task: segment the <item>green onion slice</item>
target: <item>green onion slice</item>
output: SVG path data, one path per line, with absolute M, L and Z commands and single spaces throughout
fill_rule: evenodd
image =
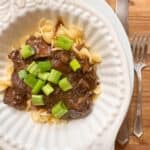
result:
M 38 106 L 42 106 L 46 104 L 44 104 L 43 95 L 32 95 L 32 100 L 31 98 L 32 104 L 33 105 Z
M 20 79 L 24 79 L 27 75 L 27 71 L 23 69 L 24 70 L 20 70 L 18 73 L 18 75 Z
M 38 94 L 44 85 L 44 81 L 40 80 L 39 79 L 35 85 L 32 90 L 32 94 Z
M 65 92 L 73 88 L 72 87 L 72 86 L 68 79 L 66 77 L 62 79 L 61 79 L 58 84 L 59 84 L 59 87 Z
M 48 82 L 49 81 L 55 84 L 59 84 L 58 83 L 62 74 L 60 71 L 53 69 L 52 69 L 48 78 Z
M 38 63 L 38 67 L 41 73 L 42 72 L 50 71 L 50 70 L 52 66 L 50 61 L 48 60 L 44 61 L 39 61 Z
M 49 72 L 43 72 L 45 73 L 40 73 L 38 74 L 38 78 L 45 81 L 47 80 L 50 74 Z
M 29 58 L 30 57 L 35 54 L 35 50 L 29 45 L 24 45 L 21 49 L 20 54 L 21 52 L 21 56 L 25 59 Z
M 27 71 L 32 74 L 35 75 L 37 75 L 39 71 L 39 69 L 37 64 L 34 60 L 27 68 Z
M 60 118 L 65 115 L 68 111 L 67 106 L 66 108 L 65 104 L 61 101 L 59 102 L 52 107 L 52 114 L 54 117 L 59 119 Z
M 43 91 L 45 95 L 49 96 L 54 90 L 52 86 L 50 84 L 46 84 L 42 89 L 42 91 Z
M 76 72 L 79 68 L 80 70 L 81 66 L 78 60 L 76 59 L 72 59 L 70 63 L 69 64 L 73 71 Z
M 25 85 L 26 83 L 29 87 L 33 88 L 35 85 L 37 81 L 37 79 L 35 78 L 36 77 L 31 74 L 28 74 L 24 79 Z
M 55 41 L 55 46 L 61 48 L 65 50 L 70 50 L 72 48 L 74 41 L 73 43 L 73 39 L 72 41 L 69 37 L 62 35 L 60 36 L 58 36 Z

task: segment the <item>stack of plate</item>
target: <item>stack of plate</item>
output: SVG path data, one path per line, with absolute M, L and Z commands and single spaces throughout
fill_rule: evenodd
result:
M 0 136 L 2 140 L 6 141 L 6 143 L 15 149 L 20 149 L 55 150 L 108 150 L 112 149 L 117 133 L 127 111 L 130 101 L 133 85 L 133 66 L 130 47 L 127 37 L 119 21 L 111 9 L 104 1 L 92 0 L 86 0 L 86 4 L 82 1 L 76 0 L 76 2 L 69 0 L 26 0 L 18 1 L 12 0 L 11 2 L 4 0 L 1 2 L 0 13 L 1 17 L 0 28 L 0 63 L 5 65 L 0 66 L 1 79 L 5 77 L 4 68 L 7 62 L 3 57 L 8 55 L 8 50 L 13 43 L 23 36 L 30 33 L 39 20 L 43 17 L 54 18 L 61 15 L 66 21 L 79 25 L 84 28 L 86 37 L 88 42 L 91 46 L 91 50 L 102 56 L 103 62 L 98 68 L 97 73 L 101 80 L 102 92 L 98 97 L 94 105 L 92 113 L 87 117 L 83 119 L 72 121 L 67 124 L 48 125 L 36 124 L 30 120 L 28 113 L 17 111 L 5 105 L 0 100 Z M 3 95 L 0 94 L 1 100 Z

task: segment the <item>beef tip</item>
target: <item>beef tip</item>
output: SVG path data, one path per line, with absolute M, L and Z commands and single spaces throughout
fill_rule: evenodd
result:
M 71 100 L 67 102 L 69 103 L 66 104 L 69 109 L 68 112 L 63 118 L 68 119 L 73 119 L 82 118 L 86 116 L 90 113 L 92 109 L 91 110 L 92 106 L 91 108 L 92 104 L 92 101 L 91 94 L 87 94 L 85 95 L 87 96 L 78 98 L 78 100 L 69 99 Z
M 70 57 L 69 53 L 63 50 L 57 50 L 59 51 L 55 51 L 51 52 L 51 54 L 50 58 L 53 59 L 58 59 L 63 63 L 67 64 L 69 62 L 70 58 Z
M 79 78 L 79 82 L 72 82 L 74 83 L 73 86 L 74 94 L 78 95 L 78 97 L 82 96 L 86 96 L 84 95 L 90 90 L 90 86 L 87 81 L 81 78 L 80 80 Z
M 57 60 L 58 58 L 62 61 L 61 62 L 66 64 L 69 63 L 70 57 L 69 59 L 69 54 L 67 52 L 61 51 L 57 54 L 56 58 L 57 56 Z
M 65 64 L 64 64 L 58 59 L 54 59 L 50 62 L 52 62 L 53 69 L 54 68 L 64 73 L 69 73 L 70 72 L 70 68 Z
M 86 57 L 80 61 L 82 68 L 82 72 L 85 73 L 89 72 L 91 70 L 91 66 L 89 62 L 89 59 Z
M 15 88 L 11 87 L 10 87 L 8 88 L 7 89 L 5 93 L 4 102 L 4 103 L 9 105 L 15 108 L 20 110 L 24 110 L 26 108 L 27 104 L 26 101 L 27 103 L 27 96 L 25 92 L 23 91 L 21 91 Z
M 76 90 L 76 93 L 79 93 L 76 95 L 72 95 L 75 94 L 75 91 L 72 90 L 72 92 L 70 92 L 69 97 L 66 99 L 64 99 L 65 104 L 66 104 L 69 109 L 74 109 L 81 112 L 85 110 L 83 109 L 88 109 L 92 103 L 93 92 L 92 94 L 92 92 L 88 92 L 81 96 L 80 92 L 78 91 L 80 90 Z
M 72 119 L 83 118 L 87 116 L 91 111 L 91 107 L 90 109 L 85 110 L 87 111 L 81 112 L 71 109 L 69 111 L 63 118 L 66 119 Z
M 98 82 L 97 81 L 97 77 L 96 72 L 94 68 L 91 68 L 93 69 L 89 72 L 85 74 L 84 78 L 88 83 L 90 86 L 91 91 L 92 90 L 96 88 Z
M 81 88 L 89 89 L 89 85 L 87 81 L 81 78 L 79 81 L 78 86 Z
M 50 57 L 51 57 L 52 66 L 56 69 L 57 69 L 64 73 L 69 73 L 71 70 L 68 64 L 69 64 L 69 62 L 70 58 L 69 53 L 68 53 L 64 51 L 55 51 L 53 52 L 52 52 Z
M 32 46 L 35 50 L 36 52 L 36 56 L 34 57 L 38 58 L 47 57 L 50 55 L 51 47 L 51 46 L 44 41 L 42 37 L 37 37 L 39 38 L 32 36 L 26 41 L 26 44 L 28 44 Z
M 31 93 L 31 91 L 30 87 L 27 86 L 23 81 L 23 80 L 20 79 L 17 72 L 13 72 L 11 79 L 12 85 L 13 87 L 17 88 L 22 91 L 26 92 L 28 95 L 29 97 Z
M 86 93 L 85 96 L 79 97 L 78 99 L 74 99 L 73 101 L 73 99 L 70 101 L 68 101 L 69 105 L 68 107 L 70 107 L 70 109 L 74 109 L 80 111 L 84 111 L 84 110 L 89 108 L 92 102 L 92 94 L 90 93 Z
M 23 69 L 25 66 L 26 65 L 25 62 L 21 56 L 19 50 L 15 50 L 13 51 L 8 55 L 9 59 L 11 59 L 14 65 L 14 69 L 17 70 Z

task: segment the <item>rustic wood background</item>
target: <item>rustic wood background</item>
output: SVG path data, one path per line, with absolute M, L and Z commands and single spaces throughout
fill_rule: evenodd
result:
M 150 69 L 149 67 L 143 70 L 143 97 L 142 101 L 143 107 L 142 106 L 143 112 L 143 119 L 144 131 L 144 135 L 139 139 L 134 136 L 132 132 L 133 127 L 134 113 L 136 103 L 137 91 L 137 82 L 135 77 L 135 85 L 134 92 L 131 104 L 128 115 L 129 120 L 130 134 L 130 139 L 128 143 L 123 147 L 116 143 L 116 150 L 150 150 Z M 130 0 L 129 3 L 129 33 L 131 37 L 134 32 L 149 32 L 150 34 L 150 0 Z M 115 0 L 107 0 L 113 9 L 115 8 Z M 148 64 L 150 64 L 150 49 L 149 51 L 148 60 Z

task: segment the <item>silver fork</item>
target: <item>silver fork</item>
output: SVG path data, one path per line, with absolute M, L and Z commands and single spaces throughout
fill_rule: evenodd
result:
M 146 62 L 148 47 L 148 41 L 149 35 L 147 34 L 143 34 L 137 33 L 133 35 L 130 41 L 131 43 L 131 47 L 133 52 L 134 60 L 134 69 L 137 76 L 138 82 L 138 91 L 137 102 L 135 116 L 133 132 L 135 136 L 140 137 L 143 135 L 143 131 L 142 114 L 142 71 L 146 66 Z

